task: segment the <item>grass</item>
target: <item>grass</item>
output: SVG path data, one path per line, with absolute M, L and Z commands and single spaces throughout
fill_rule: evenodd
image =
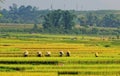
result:
M 16 34 L 11 33 L 7 34 L 0 34 L 0 75 L 3 76 L 49 76 L 58 76 L 58 72 L 70 72 L 72 73 L 77 72 L 78 74 L 78 76 L 119 76 L 120 74 L 119 72 L 120 68 L 120 47 L 120 41 L 119 39 L 115 40 L 110 40 L 106 38 L 105 40 L 102 39 L 98 36 L 93 37 L 89 36 L 75 36 L 65 35 L 61 35 L 33 34 Z M 62 56 L 64 57 L 59 57 L 59 52 L 60 50 L 64 51 L 65 54 L 68 51 L 72 52 L 71 53 L 71 57 L 66 57 L 66 55 Z M 45 53 L 48 51 L 49 51 L 53 54 L 52 55 L 51 57 L 45 57 Z M 29 56 L 27 57 L 23 57 L 23 54 L 25 50 L 29 51 Z M 40 51 L 43 53 L 43 57 L 37 57 L 37 52 Z M 99 56 L 100 57 L 95 57 L 95 52 L 98 52 Z M 65 76 L 76 76 L 71 74 L 69 75 L 66 74 Z M 78 39 L 74 40 L 73 40 L 71 39 L 75 37 Z M 106 47 L 106 45 L 108 46 L 110 47 Z M 59 75 L 62 76 L 64 75 Z
M 44 74 L 48 73 L 52 76 L 51 74 L 51 73 L 54 74 L 53 76 L 57 76 L 57 73 L 60 72 L 78 72 L 78 75 L 83 75 L 81 76 L 87 75 L 91 75 L 112 76 L 119 74 L 120 67 L 119 63 L 120 58 L 97 58 L 93 57 L 89 58 L 88 56 L 88 58 L 84 57 L 85 58 L 73 57 L 45 57 L 41 58 L 33 57 L 23 58 L 25 57 L 19 58 L 21 57 L 15 58 L 14 57 L 10 58 L 3 57 L 1 58 L 0 59 L 0 71 L 5 73 L 6 72 L 16 73 L 19 72 L 26 73 L 27 72 L 34 74 L 39 74 L 39 73 L 44 75 Z M 46 64 L 41 64 L 40 62 L 44 61 L 42 62 L 47 61 L 45 62 L 50 61 L 56 61 L 59 63 L 57 64 L 50 64 L 48 63 L 49 64 L 44 63 Z M 5 64 L 6 63 L 3 64 L 1 63 L 2 61 L 6 62 L 7 63 L 7 62 L 11 62 L 15 61 L 15 64 L 11 63 L 13 64 Z M 26 63 L 29 62 L 35 62 L 34 64 L 32 63 Z M 37 61 L 39 64 L 36 64 Z M 25 74 L 23 75 L 27 76 Z M 23 62 L 25 63 L 22 63 Z
M 57 76 L 57 74 L 53 72 L 52 73 L 48 73 L 44 72 L 43 73 L 33 72 L 6 72 L 8 73 L 4 72 L 0 72 L 0 75 L 3 76 L 17 76 L 15 75 L 20 76 Z

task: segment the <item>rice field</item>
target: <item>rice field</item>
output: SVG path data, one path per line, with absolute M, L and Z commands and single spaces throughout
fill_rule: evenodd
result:
M 104 39 L 99 36 L 88 36 L 62 35 L 57 35 L 29 34 L 16 34 L 11 33 L 7 34 L 1 34 L 0 37 L 0 75 L 3 76 L 50 76 L 120 76 L 120 40 L 118 39 L 111 40 L 106 36 Z M 52 52 L 50 57 L 46 57 L 45 53 L 48 51 Z M 37 53 L 38 51 L 42 52 L 42 57 L 38 57 Z M 60 57 L 59 52 L 61 51 L 65 52 L 64 53 L 63 57 Z M 29 53 L 27 57 L 24 57 L 24 52 L 27 51 Z M 66 56 L 66 52 L 68 51 L 72 52 L 70 53 L 70 57 Z M 95 53 L 98 53 L 98 57 L 95 56 Z

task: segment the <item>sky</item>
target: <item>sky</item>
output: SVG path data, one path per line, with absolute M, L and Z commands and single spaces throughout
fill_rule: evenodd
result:
M 24 6 L 30 5 L 35 6 L 42 10 L 43 9 L 50 9 L 51 7 L 51 3 L 54 10 L 55 9 L 63 9 L 68 10 L 66 9 L 83 10 L 120 10 L 120 0 L 5 0 L 5 1 L 4 3 L 0 3 L 0 7 L 1 5 L 2 9 L 4 8 L 8 9 L 9 7 L 10 6 L 14 3 L 18 5 L 18 7 L 22 5 L 26 5 Z

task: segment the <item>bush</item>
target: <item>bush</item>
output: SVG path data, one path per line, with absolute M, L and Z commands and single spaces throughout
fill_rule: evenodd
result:
M 104 45 L 104 47 L 110 47 L 110 45 L 106 44 L 108 45 Z

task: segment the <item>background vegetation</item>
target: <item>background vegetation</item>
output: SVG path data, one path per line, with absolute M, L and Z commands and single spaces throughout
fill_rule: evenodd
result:
M 35 33 L 44 33 L 61 34 L 81 34 L 104 35 L 119 35 L 120 33 L 120 15 L 119 13 L 120 11 L 111 10 L 107 10 L 89 11 L 83 11 L 65 10 L 38 10 L 38 8 L 30 6 L 25 6 L 23 5 L 19 7 L 15 4 L 11 5 L 8 10 L 6 9 L 2 9 L 0 12 L 2 14 L 0 18 L 0 23 L 6 23 L 4 24 L 0 24 L 0 31 L 3 32 L 18 32 Z M 17 25 L 14 24 L 17 23 Z M 29 23 L 30 25 L 30 26 L 28 25 Z M 13 26 L 10 26 L 11 24 Z M 9 28 L 6 27 L 8 27 L 9 25 Z M 19 28 L 22 27 L 24 28 Z

